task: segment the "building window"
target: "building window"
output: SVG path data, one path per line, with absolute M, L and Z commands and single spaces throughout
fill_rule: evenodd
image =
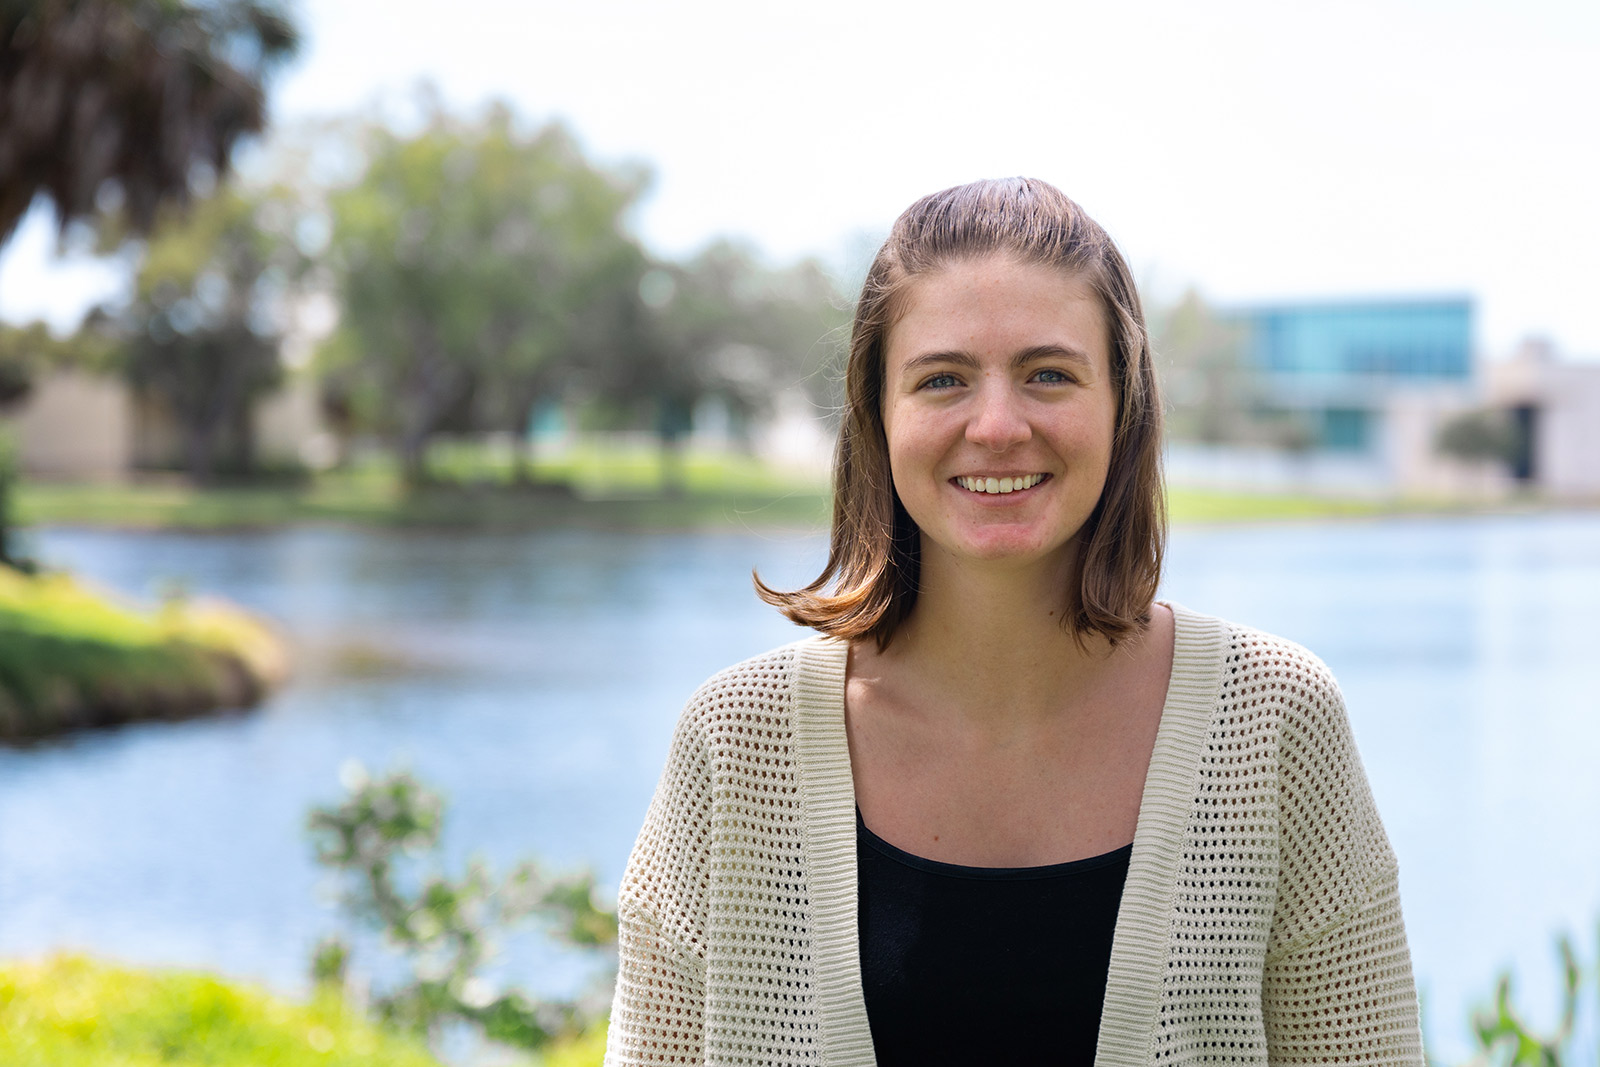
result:
M 1330 450 L 1350 452 L 1367 450 L 1370 444 L 1373 413 L 1367 410 L 1350 408 L 1329 408 L 1322 411 L 1320 445 Z

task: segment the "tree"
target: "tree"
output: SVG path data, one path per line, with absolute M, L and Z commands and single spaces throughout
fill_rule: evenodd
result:
M 668 462 L 668 489 L 675 488 L 678 447 L 692 426 L 692 412 L 701 398 L 718 396 L 741 423 L 768 409 L 776 391 L 799 384 L 825 405 L 833 400 L 828 368 L 847 317 L 831 280 L 816 262 L 808 260 L 777 270 L 762 263 L 752 248 L 719 239 L 684 264 L 659 264 L 641 279 L 640 288 L 647 311 L 638 343 L 614 350 L 601 375 L 602 390 L 618 407 L 650 410 Z
M 298 35 L 275 0 L 0 0 L 0 245 L 4 244 L 39 195 L 53 202 L 60 232 L 110 206 L 117 209 L 134 232 L 148 232 L 164 203 L 186 203 L 193 183 L 206 171 L 214 182 L 227 172 L 233 147 L 241 136 L 261 130 L 265 124 L 264 79 L 298 48 Z M 6 544 L 9 478 L 0 479 L 0 545 Z
M 1167 366 L 1166 385 L 1172 410 L 1171 427 L 1172 436 L 1211 444 L 1236 443 L 1246 436 L 1249 415 L 1260 390 L 1251 368 L 1247 365 L 1240 330 L 1221 319 L 1192 288 L 1176 304 L 1153 315 L 1154 350 Z
M 1250 362 L 1243 328 L 1210 307 L 1196 291 L 1190 288 L 1176 304 L 1151 314 L 1152 348 L 1161 364 L 1170 410 L 1169 427 L 1172 438 L 1214 445 L 1263 445 L 1294 451 L 1309 447 L 1313 434 L 1301 415 L 1274 405 L 1264 373 Z
M 43 321 L 37 321 L 24 326 L 16 326 L 0 323 L 0 413 L 27 399 L 40 373 L 52 368 L 75 367 L 98 372 L 106 371 L 112 364 L 113 344 L 108 336 L 104 316 L 92 316 L 77 332 L 66 338 L 57 338 Z
M 1497 463 L 1512 471 L 1526 468 L 1528 460 L 1529 443 L 1525 434 L 1520 432 L 1510 413 L 1500 409 L 1482 409 L 1464 412 L 1453 417 L 1440 426 L 1435 439 L 1436 451 L 1467 461 Z
M 270 193 L 247 195 L 227 188 L 211 198 L 194 204 L 185 216 L 169 216 L 150 237 L 137 277 L 134 300 L 123 315 L 125 373 L 132 385 L 160 399 L 177 424 L 182 441 L 185 470 L 196 484 L 209 484 L 224 457 L 242 471 L 252 466 L 250 403 L 281 380 L 277 309 L 294 268 L 294 247 L 261 224 L 262 215 L 282 214 Z
M 454 413 L 523 433 L 534 405 L 573 364 L 607 348 L 636 321 L 638 279 L 645 266 L 643 255 L 623 229 L 623 217 L 645 186 L 642 171 L 604 171 L 587 162 L 571 135 L 557 123 L 523 134 L 506 106 L 496 106 L 480 121 L 460 121 L 437 111 L 424 131 L 408 139 L 382 129 L 371 130 L 368 164 L 359 181 L 330 198 L 334 221 L 330 255 L 342 320 L 321 355 L 331 386 L 359 424 L 391 435 L 407 484 L 424 481 L 427 443 Z
M 227 172 L 232 149 L 241 136 L 261 131 L 265 123 L 264 79 L 296 51 L 299 36 L 275 0 L 0 0 L 0 244 L 7 238 L 38 195 L 53 202 L 61 229 L 117 203 L 138 233 L 154 225 L 164 203 L 187 200 L 198 169 L 216 180 Z

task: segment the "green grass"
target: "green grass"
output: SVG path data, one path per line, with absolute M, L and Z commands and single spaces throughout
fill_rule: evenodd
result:
M 322 994 L 307 1004 L 296 1004 L 260 990 L 204 974 L 126 969 L 77 956 L 56 956 L 40 962 L 0 963 L 0 1064 L 19 1067 L 442 1067 L 418 1041 L 375 1028 L 334 994 Z
M 0 961 L 0 1063 L 8 1067 L 443 1067 L 420 1039 L 373 1024 L 334 990 L 319 990 L 308 1003 L 298 1003 L 245 984 L 202 973 L 121 967 L 78 955 L 58 955 L 39 961 Z M 532 1059 L 511 1055 L 495 1062 L 532 1067 L 601 1067 L 606 1029 L 603 1022 L 571 1040 L 561 1041 Z
M 574 493 L 545 482 L 530 488 L 479 484 L 437 486 L 406 495 L 397 485 L 329 475 L 303 491 L 274 487 L 198 490 L 176 485 L 23 485 L 17 490 L 17 512 L 21 525 L 82 525 L 133 528 L 227 529 L 322 523 L 368 526 L 428 526 L 520 528 L 566 525 L 634 529 L 827 527 L 832 503 L 823 486 L 799 484 L 786 488 L 721 483 L 701 475 L 680 496 L 660 492 L 642 473 L 632 481 L 622 469 L 578 480 L 583 490 Z M 1471 511 L 1483 506 L 1448 500 L 1375 498 L 1176 489 L 1169 492 L 1169 512 L 1173 523 L 1264 522 Z
M 1173 523 L 1252 522 L 1322 519 L 1378 515 L 1419 510 L 1419 505 L 1414 502 L 1348 497 L 1330 497 L 1308 494 L 1248 492 L 1173 488 L 1168 493 L 1169 518 Z
M 142 528 L 151 527 L 220 528 L 247 527 L 319 520 L 359 523 L 388 522 L 404 504 L 397 482 L 361 477 L 324 478 L 307 487 L 261 486 L 215 488 L 202 491 L 176 481 L 129 484 L 78 484 L 22 483 L 15 488 L 15 513 L 19 525 L 50 523 Z
M 211 601 L 171 601 L 156 612 L 139 612 L 60 574 L 28 575 L 0 566 L 0 740 L 36 737 L 76 727 L 150 718 L 178 717 L 216 708 L 249 704 L 286 674 L 285 652 L 270 630 L 234 607 Z
M 678 484 L 670 486 L 658 451 L 647 447 L 591 446 L 534 466 L 532 484 L 515 485 L 510 460 L 479 448 L 441 446 L 435 449 L 430 471 L 440 484 L 407 493 L 389 463 L 379 461 L 325 474 L 302 485 L 279 484 L 197 490 L 175 479 L 125 484 L 22 483 L 15 488 L 15 509 L 18 525 L 62 524 L 146 528 L 228 529 L 324 522 L 369 526 L 537 527 L 554 524 L 654 529 L 755 526 L 824 526 L 830 511 L 825 481 L 789 474 L 744 456 L 696 453 L 683 456 Z
M 326 522 L 363 526 L 425 526 L 523 528 L 557 525 L 641 529 L 797 527 L 827 529 L 831 505 L 825 478 L 780 469 L 744 455 L 690 451 L 682 456 L 674 481 L 654 445 L 598 441 L 534 463 L 532 483 L 517 483 L 511 453 L 480 444 L 438 443 L 431 452 L 430 471 L 438 484 L 407 493 L 386 456 L 298 483 L 195 490 L 176 478 L 120 485 L 21 484 L 14 493 L 19 525 L 59 524 L 151 528 L 225 529 Z M 1260 522 L 1481 510 L 1487 505 L 1460 500 L 1182 489 L 1169 491 L 1170 516 L 1175 523 Z
M 539 481 L 566 485 L 579 499 L 596 500 L 659 494 L 665 490 L 675 464 L 654 444 L 599 439 L 584 442 L 556 456 L 537 457 L 531 471 Z M 719 451 L 684 450 L 675 466 L 685 494 L 698 497 L 778 497 L 794 493 L 826 493 L 826 479 L 785 471 L 752 456 Z M 461 484 L 484 486 L 510 486 L 516 474 L 510 452 L 474 443 L 440 443 L 430 450 L 430 470 L 435 476 Z M 382 464 L 366 468 L 370 471 L 382 471 Z

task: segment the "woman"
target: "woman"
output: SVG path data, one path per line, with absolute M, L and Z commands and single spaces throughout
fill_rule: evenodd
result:
M 1138 298 L 1125 262 L 1102 229 L 1051 185 L 1018 178 L 963 186 L 922 199 L 901 216 L 867 274 L 852 333 L 829 562 L 816 583 L 791 594 L 757 587 L 790 617 L 823 633 L 719 673 L 690 700 L 620 891 L 621 959 L 607 1063 L 1422 1063 L 1411 968 L 1398 905 L 1396 867 L 1363 776 L 1335 683 L 1315 657 L 1289 642 L 1154 601 L 1164 544 L 1159 399 Z

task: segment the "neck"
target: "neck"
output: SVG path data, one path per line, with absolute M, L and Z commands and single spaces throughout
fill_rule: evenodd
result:
M 1069 602 L 1065 592 L 1078 582 L 1076 558 L 1068 556 L 1047 566 L 1013 566 L 956 561 L 925 554 L 916 608 L 897 631 L 886 655 L 897 658 L 920 675 L 932 690 L 950 697 L 941 703 L 951 715 L 1000 728 L 1059 713 L 1065 695 L 1086 689 L 1107 659 L 1111 647 L 1102 639 L 1091 636 L 1079 641 L 1062 621 Z

